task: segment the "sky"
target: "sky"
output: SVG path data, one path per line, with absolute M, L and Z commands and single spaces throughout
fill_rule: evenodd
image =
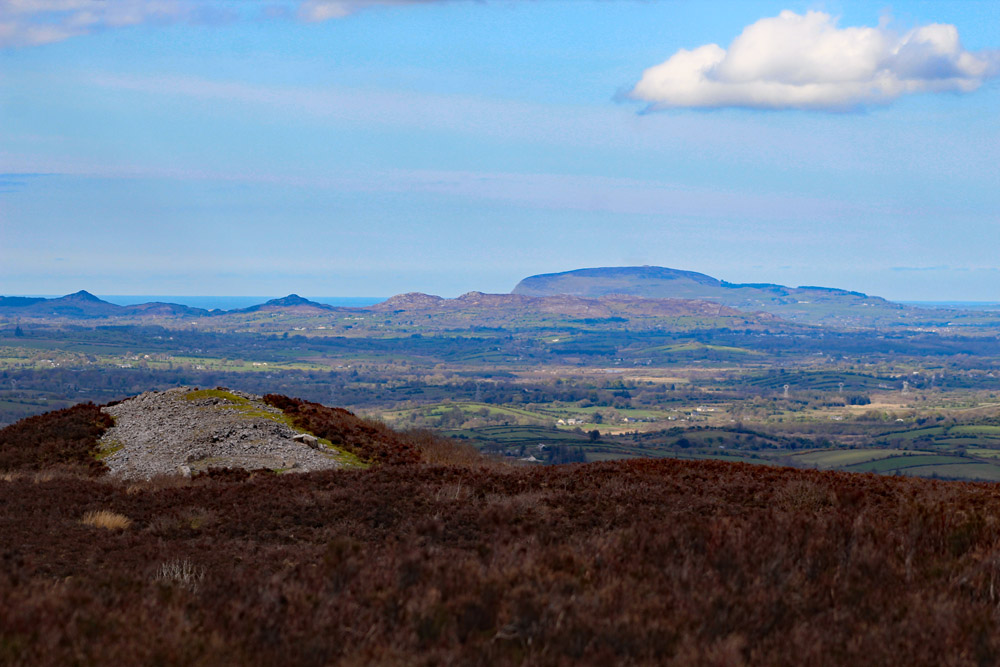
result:
M 99 294 L 377 296 L 416 291 L 452 297 L 468 291 L 507 292 L 525 276 L 597 266 L 655 265 L 697 271 L 728 281 L 833 286 L 906 301 L 1000 301 L 1000 3 L 992 1 L 818 2 L 631 0 L 0 0 L 0 294 L 62 294 L 84 289 Z

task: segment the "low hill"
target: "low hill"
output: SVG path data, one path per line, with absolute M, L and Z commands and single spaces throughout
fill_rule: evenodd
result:
M 84 290 L 61 297 L 50 298 L 0 297 L 0 316 L 48 319 L 88 319 L 142 317 L 200 317 L 210 314 L 207 310 L 169 303 L 153 302 L 126 306 L 122 306 L 105 301 Z
M 124 316 L 143 317 L 205 317 L 212 313 L 205 309 L 192 307 L 180 304 L 157 302 L 148 302 L 123 307 L 123 310 L 119 312 Z
M 440 466 L 391 466 L 290 475 L 218 475 L 137 482 L 22 474 L 0 476 L 0 648 L 3 664 L 478 665 L 992 665 L 1000 662 L 1000 635 L 996 631 L 1000 498 L 994 486 L 720 463 L 638 460 L 627 462 L 514 469 Z
M 121 306 L 104 301 L 84 290 L 66 296 L 50 299 L 45 299 L 6 297 L 0 301 L 0 314 L 30 317 L 89 318 L 97 318 L 121 315 L 125 309 Z
M 319 314 L 342 310 L 341 308 L 308 300 L 296 294 L 291 294 L 285 297 L 270 300 L 264 303 L 237 310 L 230 311 L 226 314 L 251 313 L 277 311 L 289 312 L 297 314 Z
M 102 407 L 87 403 L 25 419 L 0 430 L 0 472 L 32 471 L 58 469 L 130 479 L 146 479 L 160 475 L 190 475 L 216 468 L 294 472 L 363 467 L 374 464 L 394 465 L 436 461 L 479 460 L 474 450 L 426 433 L 398 432 L 380 423 L 361 418 L 348 411 L 275 394 L 260 396 L 224 388 L 208 389 L 182 387 L 161 391 L 152 391 Z
M 21 308 L 25 307 L 46 301 L 47 299 L 39 297 L 0 296 L 0 308 Z
M 700 273 L 653 266 L 588 268 L 558 273 L 535 275 L 524 279 L 513 289 L 512 294 L 538 297 L 560 295 L 597 298 L 613 294 L 620 294 L 659 299 L 669 298 L 705 301 L 745 311 L 763 311 L 794 321 L 829 324 L 858 324 L 884 322 L 895 322 L 918 310 L 862 293 L 834 288 L 809 286 L 791 287 L 774 284 L 729 283 Z
M 609 294 L 596 297 L 586 297 L 569 295 L 535 296 L 520 294 L 490 294 L 474 291 L 452 299 L 418 293 L 410 293 L 396 296 L 368 308 L 373 312 L 400 315 L 415 315 L 430 319 L 436 326 L 466 327 L 473 326 L 506 327 L 514 328 L 539 323 L 539 318 L 551 320 L 582 320 L 611 325 L 615 319 L 636 323 L 643 320 L 658 321 L 660 326 L 670 326 L 662 320 L 702 320 L 720 327 L 750 327 L 763 323 L 776 323 L 779 319 L 764 313 L 748 313 L 716 303 L 701 300 L 666 298 L 661 299 L 647 298 L 625 294 Z
M 228 311 L 203 309 L 174 303 L 152 302 L 122 306 L 105 301 L 86 291 L 82 290 L 59 298 L 21 297 L 0 297 L 0 316 L 46 319 L 90 319 L 167 318 L 199 318 L 228 315 L 237 316 L 257 313 L 284 312 L 296 315 L 323 315 L 343 310 L 350 311 L 354 309 L 336 307 L 312 301 L 294 294 L 245 308 Z

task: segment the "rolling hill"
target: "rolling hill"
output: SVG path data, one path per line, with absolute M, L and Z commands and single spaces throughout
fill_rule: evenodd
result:
M 0 316 L 46 319 L 93 319 L 123 317 L 198 317 L 210 315 L 208 310 L 177 304 L 154 302 L 126 306 L 122 306 L 105 301 L 84 290 L 56 298 L 22 297 L 0 297 Z
M 470 292 L 453 299 L 417 293 L 398 295 L 370 308 L 374 312 L 402 316 L 418 316 L 429 319 L 439 326 L 459 327 L 464 326 L 521 327 L 531 323 L 566 321 L 584 322 L 604 326 L 626 323 L 630 326 L 639 326 L 643 323 L 658 326 L 672 326 L 687 321 L 730 327 L 749 327 L 780 322 L 776 317 L 763 313 L 748 313 L 720 304 L 702 300 L 671 298 L 645 298 L 624 294 L 612 294 L 595 297 L 584 297 L 571 295 L 535 296 L 519 294 L 488 294 L 480 292 Z

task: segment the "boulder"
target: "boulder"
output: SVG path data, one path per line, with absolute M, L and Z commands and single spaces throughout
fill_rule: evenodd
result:
M 319 441 L 317 437 L 309 434 L 296 434 L 292 439 L 299 442 L 306 444 L 310 447 L 314 449 L 319 449 Z

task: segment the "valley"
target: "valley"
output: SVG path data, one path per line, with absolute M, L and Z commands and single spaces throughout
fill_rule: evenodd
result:
M 774 313 L 706 301 L 721 290 L 744 290 L 700 274 L 661 269 L 640 266 L 638 288 L 635 275 L 583 275 L 558 278 L 584 295 L 548 295 L 469 293 L 453 300 L 410 292 L 364 308 L 329 306 L 294 295 L 231 311 L 206 311 L 175 305 L 117 307 L 83 292 L 52 300 L 0 301 L 0 424 L 88 400 L 103 403 L 147 391 L 183 386 L 224 387 L 260 394 L 277 392 L 348 409 L 398 428 L 432 430 L 513 462 L 532 464 L 642 457 L 708 458 L 764 464 L 962 479 L 999 480 L 996 429 L 1000 428 L 1000 341 L 994 312 L 914 309 L 842 290 L 826 290 L 830 303 L 813 307 L 810 317 L 787 319 Z M 885 327 L 881 315 L 847 326 L 814 323 L 835 305 L 844 317 L 861 297 L 906 316 Z M 672 295 L 691 294 L 692 285 L 711 289 L 696 299 L 593 292 L 629 289 L 640 292 L 674 281 Z M 537 289 L 553 281 L 536 277 L 521 282 Z

